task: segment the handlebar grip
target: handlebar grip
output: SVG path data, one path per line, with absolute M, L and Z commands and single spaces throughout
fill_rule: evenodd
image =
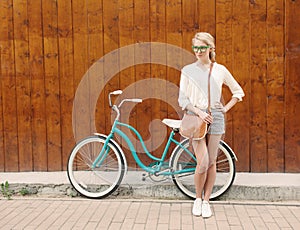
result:
M 131 99 L 132 103 L 133 102 L 139 103 L 142 102 L 142 99 L 137 99 L 139 98 L 135 99 Z
M 123 93 L 122 90 L 117 90 L 112 92 L 109 94 L 115 95 L 119 95 Z

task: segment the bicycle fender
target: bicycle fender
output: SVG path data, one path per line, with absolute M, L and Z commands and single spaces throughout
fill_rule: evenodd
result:
M 120 146 L 115 140 L 111 139 L 110 138 L 110 143 L 111 141 L 113 145 L 118 149 L 124 160 L 125 168 L 125 174 L 127 174 L 128 170 L 127 165 L 127 161 L 124 153 L 121 147 Z M 99 133 L 94 133 L 94 135 L 107 139 L 108 137 L 107 135 Z

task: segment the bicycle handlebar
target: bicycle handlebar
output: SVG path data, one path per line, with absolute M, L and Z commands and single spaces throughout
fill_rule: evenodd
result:
M 110 92 L 108 96 L 109 100 L 109 106 L 112 107 L 113 106 L 111 100 L 111 95 L 119 95 L 123 93 L 123 91 L 121 90 L 115 90 L 117 91 Z
M 123 93 L 123 91 L 121 90 L 117 90 L 110 93 L 112 95 L 119 95 Z
M 120 108 L 124 102 L 131 102 L 138 103 L 142 102 L 142 99 L 134 98 L 132 99 L 123 99 L 119 105 L 116 107 Z
M 138 103 L 142 102 L 142 99 L 138 98 L 134 98 L 130 99 L 126 98 L 128 99 L 123 99 L 119 105 L 116 107 L 120 108 L 124 102 L 133 102 Z M 123 91 L 121 90 L 115 90 L 117 91 L 110 92 L 109 95 L 109 103 L 110 107 L 113 107 L 111 100 L 111 95 L 119 95 L 123 93 Z
M 125 100 L 133 102 L 137 103 L 141 103 L 143 100 L 138 98 L 135 98 L 131 99 L 127 99 Z
M 112 104 L 111 99 L 111 95 L 119 95 L 123 93 L 123 91 L 121 90 L 117 90 L 115 91 L 114 91 L 110 93 L 109 94 L 109 102 L 110 108 L 111 106 L 113 110 L 117 112 L 117 118 L 115 119 L 118 119 L 120 115 L 120 113 L 119 109 L 122 105 L 124 102 L 128 102 L 141 103 L 143 100 L 139 98 L 125 99 L 124 98 L 118 106 Z

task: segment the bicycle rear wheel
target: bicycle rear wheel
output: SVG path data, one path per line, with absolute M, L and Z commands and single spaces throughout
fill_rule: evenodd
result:
M 224 194 L 228 190 L 232 184 L 234 180 L 236 171 L 235 166 L 235 160 L 234 155 L 231 150 L 222 140 L 219 145 L 218 155 L 216 163 L 217 167 L 217 173 L 216 180 L 210 199 L 212 200 L 217 198 Z M 180 191 L 187 196 L 195 200 L 196 196 L 194 182 L 194 170 L 190 173 L 174 174 L 172 177 L 173 181 Z M 193 169 L 196 167 L 196 160 L 189 155 L 183 148 L 177 147 L 174 151 L 171 157 L 171 166 L 174 171 L 185 169 Z M 189 141 L 187 139 L 183 141 L 180 143 L 187 149 L 189 145 Z
M 108 143 L 105 154 L 101 160 L 101 165 L 93 167 L 94 162 L 103 148 L 106 138 L 99 136 L 93 136 L 82 140 L 75 146 L 71 153 L 68 162 L 67 173 L 70 181 L 75 190 L 85 197 L 92 198 L 103 198 L 114 192 L 118 187 L 124 176 L 125 169 L 124 160 L 122 155 L 115 144 L 111 142 Z

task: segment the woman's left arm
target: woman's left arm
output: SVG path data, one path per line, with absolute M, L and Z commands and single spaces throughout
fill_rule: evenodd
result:
M 239 100 L 238 98 L 234 97 L 232 97 L 230 101 L 224 106 L 223 107 L 222 103 L 218 103 L 216 104 L 216 108 L 220 110 L 221 112 L 225 113 L 229 111 Z
M 228 70 L 225 67 L 225 77 L 224 82 L 229 88 L 232 94 L 232 97 L 230 101 L 224 106 L 220 103 L 215 104 L 216 108 L 217 108 L 224 113 L 228 112 L 237 102 L 242 101 L 242 97 L 245 95 L 243 90 L 241 87 Z

